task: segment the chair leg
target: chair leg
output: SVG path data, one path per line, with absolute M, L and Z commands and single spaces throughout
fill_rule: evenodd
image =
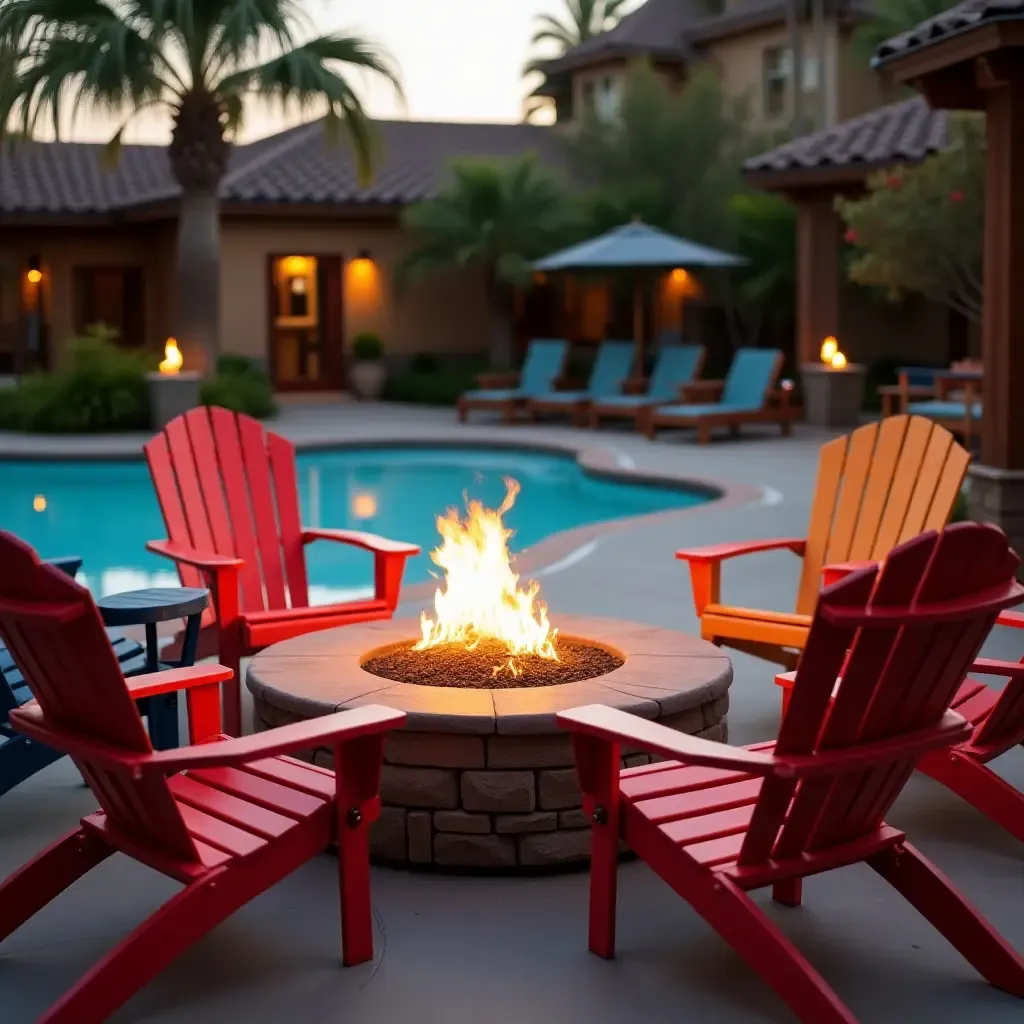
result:
M 798 907 L 802 901 L 802 879 L 795 878 L 776 882 L 772 888 L 772 897 L 774 901 L 790 907 Z
M 607 960 L 614 956 L 617 900 L 618 842 L 619 837 L 618 812 L 602 823 L 595 823 L 592 829 L 592 847 L 590 881 L 589 950 Z
M 65 836 L 47 848 L 0 884 L 0 942 L 7 937 L 81 877 L 110 856 L 113 850 L 90 829 L 82 828 Z
M 708 445 L 711 439 L 711 429 L 709 424 L 704 421 L 699 421 L 697 425 L 698 443 L 701 445 Z
M 856 1019 L 823 978 L 745 893 L 729 880 L 718 876 L 701 878 L 697 884 L 684 889 L 673 886 L 745 961 L 788 1005 L 802 1024 L 858 1024 Z
M 199 939 L 264 888 L 245 883 L 232 869 L 220 870 L 179 892 L 121 942 L 40 1018 L 39 1024 L 100 1024 Z
M 240 639 L 232 629 L 221 630 L 220 637 L 218 660 L 226 667 L 232 670 L 232 678 L 222 683 L 222 714 L 223 730 L 227 735 L 235 737 L 242 735 L 241 712 L 241 687 L 240 683 L 241 663 L 241 648 Z
M 981 763 L 955 752 L 940 751 L 925 758 L 919 765 L 920 770 L 948 788 L 1019 840 L 1024 843 L 1024 795 Z
M 992 985 L 1024 999 L 1024 961 L 953 885 L 951 881 L 910 844 L 905 843 L 870 857 L 867 863 L 900 892 Z

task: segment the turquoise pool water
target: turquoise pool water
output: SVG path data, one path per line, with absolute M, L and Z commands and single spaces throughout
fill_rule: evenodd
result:
M 450 506 L 462 506 L 464 492 L 494 508 L 504 499 L 506 475 L 518 480 L 522 489 L 505 522 L 515 531 L 509 547 L 518 552 L 559 531 L 611 519 L 686 507 L 708 500 L 705 493 L 606 480 L 586 475 L 573 458 L 547 453 L 471 448 L 394 448 L 312 452 L 299 455 L 298 468 L 304 525 L 361 529 L 419 544 L 425 553 L 409 562 L 405 580 L 412 583 L 428 581 L 433 566 L 426 554 L 439 543 L 434 520 Z M 43 556 L 82 555 L 84 581 L 98 595 L 151 585 L 174 585 L 178 579 L 169 563 L 145 551 L 144 542 L 166 536 L 146 467 L 142 462 L 13 462 L 0 463 L 0 526 L 29 541 Z M 322 604 L 364 592 L 372 583 L 371 560 L 367 553 L 320 541 L 306 549 L 313 602 Z

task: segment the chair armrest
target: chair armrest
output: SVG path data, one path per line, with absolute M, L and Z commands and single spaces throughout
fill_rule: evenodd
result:
M 230 556 L 224 556 L 209 552 L 201 552 L 167 541 L 151 541 L 146 544 L 147 550 L 172 560 L 201 570 L 216 571 L 220 569 L 237 568 L 244 564 L 244 560 Z
M 476 375 L 476 382 L 480 388 L 486 390 L 510 388 L 518 387 L 521 375 L 517 372 L 486 372 Z
M 680 386 L 680 396 L 683 403 L 692 402 L 701 402 L 717 399 L 724 390 L 725 380 L 704 380 L 687 383 Z
M 349 530 L 322 528 L 303 528 L 301 535 L 302 544 L 306 544 L 319 540 L 325 540 L 343 543 L 380 554 L 411 556 L 419 554 L 422 549 L 417 545 L 393 540 L 366 532 Z
M 392 730 L 404 724 L 407 714 L 381 705 L 367 705 L 360 707 L 246 736 L 156 752 L 139 763 L 141 771 L 159 771 L 164 774 L 171 774 L 185 769 L 222 767 L 248 763 L 255 760 L 326 745 L 333 745 Z
M 821 567 L 822 586 L 827 586 L 837 582 L 855 572 L 877 564 L 875 560 L 865 560 L 831 564 Z
M 803 557 L 806 547 L 806 540 L 802 538 L 784 538 L 780 539 L 768 539 L 707 546 L 698 548 L 676 550 L 675 558 L 696 564 L 709 564 L 718 563 L 738 556 L 775 550 L 788 550 L 799 556 Z
M 622 393 L 625 395 L 638 395 L 646 393 L 649 385 L 647 378 L 629 378 L 624 381 L 622 385 Z
M 1024 663 L 1018 662 L 1009 662 L 996 659 L 978 658 L 972 665 L 970 671 L 972 673 L 992 675 L 1016 679 L 1024 679 Z
M 592 704 L 556 713 L 556 720 L 560 726 L 574 733 L 579 733 L 612 742 L 624 742 L 633 747 L 693 765 L 735 770 L 756 775 L 775 774 L 780 764 L 772 755 L 747 750 L 689 735 L 604 705 Z
M 230 668 L 217 664 L 201 664 L 192 666 L 169 669 L 128 678 L 125 681 L 133 700 L 226 681 L 232 678 L 234 673 Z
M 1010 610 L 1007 610 L 1000 613 L 997 619 L 997 625 L 1006 626 L 1016 628 L 1024 629 L 1024 613 Z

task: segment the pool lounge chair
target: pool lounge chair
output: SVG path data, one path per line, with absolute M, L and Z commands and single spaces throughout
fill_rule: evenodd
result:
M 591 402 L 601 397 L 621 392 L 631 373 L 636 353 L 636 345 L 630 341 L 603 341 L 600 346 L 590 376 L 586 391 L 549 391 L 529 398 L 527 405 L 527 416 L 532 422 L 540 412 L 568 414 L 575 425 L 584 427 Z
M 778 423 L 784 436 L 789 434 L 795 410 L 789 405 L 789 391 L 776 391 L 775 385 L 782 368 L 784 354 L 776 349 L 757 349 L 747 348 L 737 351 L 725 381 L 701 381 L 683 388 L 685 402 L 649 408 L 644 417 L 644 432 L 653 439 L 658 427 L 693 427 L 697 429 L 699 444 L 709 443 L 713 426 L 727 426 L 734 435 L 743 423 Z
M 705 350 L 702 346 L 673 344 L 661 348 L 649 381 L 634 379 L 627 383 L 624 394 L 607 394 L 594 398 L 590 405 L 588 417 L 590 426 L 596 429 L 604 418 L 631 419 L 638 428 L 645 412 L 650 408 L 672 402 L 680 393 L 681 388 L 697 380 L 704 362 Z
M 459 422 L 465 422 L 469 411 L 474 408 L 501 409 L 504 423 L 515 421 L 516 413 L 530 397 L 553 391 L 557 380 L 562 372 L 568 350 L 568 342 L 560 339 L 536 339 L 531 341 L 521 373 L 484 373 L 477 378 L 481 388 L 463 393 L 458 399 L 457 410 Z

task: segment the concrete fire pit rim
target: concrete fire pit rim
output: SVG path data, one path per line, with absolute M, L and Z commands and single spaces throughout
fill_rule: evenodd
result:
M 367 672 L 360 664 L 371 650 L 419 635 L 418 619 L 407 618 L 341 627 L 305 635 L 272 646 L 252 659 L 246 675 L 246 686 L 264 702 L 292 714 L 310 718 L 373 703 L 406 711 L 408 730 L 453 734 L 558 734 L 555 713 L 581 704 L 600 703 L 651 719 L 687 711 L 726 693 L 733 678 L 730 660 L 720 649 L 698 637 L 637 622 L 566 615 L 552 618 L 562 633 L 620 651 L 626 660 L 621 667 L 593 679 L 547 686 L 501 689 L 464 689 L 395 682 Z

